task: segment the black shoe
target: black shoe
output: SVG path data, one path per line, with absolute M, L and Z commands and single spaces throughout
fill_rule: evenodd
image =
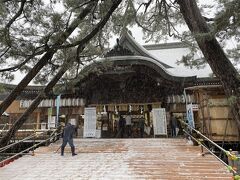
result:
M 61 147 L 61 156 L 64 156 L 64 147 Z
M 75 153 L 75 147 L 71 147 L 72 156 L 78 155 Z

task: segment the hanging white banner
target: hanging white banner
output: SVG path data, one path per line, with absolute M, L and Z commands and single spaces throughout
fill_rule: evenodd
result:
M 153 117 L 153 124 L 154 132 L 154 136 L 157 135 L 167 135 L 167 130 L 166 115 L 165 108 L 154 108 L 152 109 Z
M 96 133 L 96 109 L 95 107 L 91 107 L 89 108 L 85 108 L 84 113 L 84 130 L 83 137 L 95 137 Z

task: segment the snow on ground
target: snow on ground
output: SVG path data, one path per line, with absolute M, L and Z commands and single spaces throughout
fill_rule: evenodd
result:
M 70 153 L 70 147 L 66 148 L 65 156 L 60 156 L 60 152 L 55 153 L 61 142 L 54 143 L 47 147 L 40 147 L 35 152 L 35 156 L 27 155 L 1 168 L 0 169 L 0 179 L 5 180 L 32 180 L 36 179 L 41 180 L 66 180 L 99 179 L 103 180 L 122 179 L 192 179 L 231 179 L 231 174 L 226 171 L 225 167 L 216 160 L 211 155 L 200 156 L 200 147 L 188 145 L 184 139 L 154 138 L 156 139 L 75 139 L 77 156 L 72 157 Z

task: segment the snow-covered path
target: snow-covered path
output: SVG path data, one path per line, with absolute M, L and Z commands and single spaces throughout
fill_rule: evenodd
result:
M 16 160 L 0 169 L 0 180 L 6 180 L 62 180 L 103 179 L 101 180 L 126 179 L 180 179 L 184 180 L 189 179 L 195 180 L 202 179 L 231 179 L 231 174 L 227 172 L 226 168 L 211 155 L 200 156 L 200 147 L 188 145 L 185 139 L 156 138 L 154 139 L 74 139 L 78 156 L 71 157 L 69 145 L 67 145 L 64 157 L 60 156 L 60 152 L 54 153 L 61 143 L 60 141 L 47 147 L 40 147 L 35 152 L 35 156 L 25 156 Z

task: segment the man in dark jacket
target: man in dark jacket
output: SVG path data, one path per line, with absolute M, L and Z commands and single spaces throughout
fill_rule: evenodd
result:
M 121 133 L 121 138 L 125 137 L 124 136 L 125 130 L 126 120 L 121 116 L 123 115 L 120 115 L 119 124 L 119 129 Z
M 142 118 L 139 120 L 139 127 L 140 133 L 140 137 L 143 138 L 144 134 L 144 130 L 145 120 L 146 119 Z
M 78 155 L 75 152 L 75 148 L 73 142 L 73 137 L 75 130 L 74 126 L 72 125 L 70 124 L 72 123 L 66 123 L 68 124 L 64 127 L 63 132 L 63 142 L 61 148 L 61 156 L 65 155 L 64 154 L 64 149 L 67 143 L 69 144 L 71 148 L 72 156 Z
M 170 121 L 171 131 L 172 137 L 176 137 L 176 132 L 177 124 L 177 120 L 175 116 L 174 116 L 172 112 L 170 115 Z

